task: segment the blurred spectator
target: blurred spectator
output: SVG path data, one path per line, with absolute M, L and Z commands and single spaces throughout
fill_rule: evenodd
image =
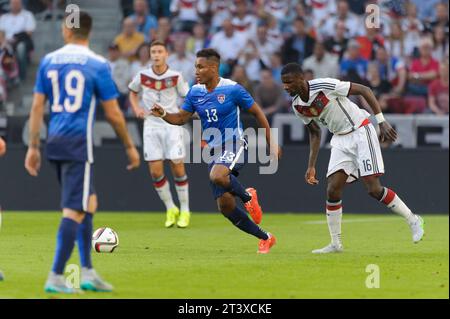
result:
M 284 42 L 284 39 L 279 27 L 277 20 L 274 16 L 270 15 L 268 15 L 265 20 L 267 24 L 267 33 L 268 41 L 273 44 L 277 51 L 280 49 Z M 264 25 L 264 22 L 259 23 Z
M 408 56 L 413 54 L 415 50 L 420 39 L 422 33 L 425 29 L 424 25 L 417 17 L 417 8 L 415 4 L 411 2 L 406 4 L 407 12 L 407 16 L 402 21 L 402 27 L 404 32 L 404 40 L 405 52 Z
M 26 72 L 30 57 L 29 55 L 34 48 L 32 37 L 32 34 L 36 27 L 36 23 L 33 14 L 23 8 L 21 0 L 10 0 L 10 12 L 5 14 L 0 17 L 0 29 L 5 31 L 6 37 L 8 41 L 14 48 L 19 64 L 19 73 L 21 81 L 26 79 Z
M 362 24 L 358 17 L 351 12 L 350 13 L 348 2 L 345 0 L 338 0 L 337 4 L 336 15 L 332 16 L 326 20 L 323 26 L 319 28 L 321 35 L 325 37 L 329 37 L 333 35 L 335 26 L 338 21 L 341 21 L 345 23 L 347 31 L 347 36 L 352 37 L 356 36 L 360 33 L 362 28 Z
M 445 33 L 448 38 L 449 34 L 449 21 L 448 8 L 448 4 L 446 3 L 439 3 L 435 5 L 436 14 L 436 18 L 430 23 L 431 30 L 439 26 L 444 28 Z
M 126 104 L 128 93 L 128 85 L 131 80 L 132 76 L 130 68 L 130 65 L 126 59 L 121 56 L 121 52 L 119 46 L 116 44 L 111 44 L 108 49 L 108 58 L 111 69 L 112 77 L 115 83 L 120 95 L 118 99 L 119 104 L 121 109 L 125 111 L 127 107 L 127 102 Z
M 324 43 L 325 46 L 328 51 L 338 56 L 340 62 L 342 59 L 344 54 L 347 49 L 348 42 L 348 38 L 346 36 L 346 27 L 344 22 L 338 21 L 335 27 L 335 31 L 332 37 L 328 38 Z
M 398 57 L 404 59 L 408 56 L 412 55 L 414 47 L 408 48 L 408 52 L 405 46 L 404 33 L 402 28 L 401 21 L 394 21 L 390 27 L 390 34 L 386 42 L 386 47 L 390 55 Z
M 249 78 L 248 77 L 244 66 L 240 65 L 236 65 L 233 69 L 232 76 L 231 74 L 231 79 L 241 85 L 253 96 L 254 92 L 253 91 L 253 85 Z
M 205 27 L 203 23 L 197 23 L 193 28 L 193 35 L 188 38 L 186 46 L 188 51 L 194 55 L 200 50 L 208 47 L 210 42 L 208 38 L 207 39 L 206 31 Z
M 231 12 L 235 11 L 234 3 L 232 3 L 228 0 L 210 0 L 209 12 L 212 16 L 211 23 L 211 33 L 215 33 L 219 31 L 223 23 L 227 19 L 231 19 L 232 17 Z
M 273 78 L 271 71 L 267 69 L 263 69 L 260 73 L 260 77 L 261 79 L 260 84 L 256 86 L 254 94 L 255 102 L 259 104 L 266 115 L 270 115 L 277 112 L 283 108 L 285 102 L 284 93 L 282 86 L 276 83 Z
M 407 74 L 406 67 L 404 63 L 399 57 L 389 55 L 385 47 L 379 47 L 376 52 L 376 58 L 374 62 L 378 67 L 379 75 L 381 79 L 389 82 L 393 88 L 392 93 L 399 95 L 403 94 L 403 93 L 407 79 Z
M 375 56 L 375 52 L 378 47 L 384 47 L 384 40 L 383 36 L 379 33 L 379 29 L 374 28 L 366 26 L 365 29 L 365 35 L 360 36 L 356 37 L 356 41 L 358 41 L 360 45 L 361 50 L 360 51 L 361 57 L 367 60 L 372 60 Z
M 283 67 L 281 56 L 279 52 L 275 52 L 277 53 L 272 54 L 271 59 L 270 69 L 272 70 L 272 75 L 274 79 L 278 84 L 282 84 L 281 75 L 281 71 Z
M 444 27 L 440 25 L 436 25 L 433 31 L 433 36 L 434 48 L 432 54 L 433 58 L 438 61 L 442 61 L 446 57 L 449 55 L 449 45 L 448 36 L 446 35 Z
M 182 74 L 184 78 L 190 85 L 195 84 L 195 60 L 196 58 L 194 54 L 187 52 L 186 47 L 186 40 L 182 37 L 178 37 L 174 42 L 174 52 L 168 57 L 167 63 L 171 68 L 178 71 Z
M 443 0 L 425 0 L 427 1 L 419 0 L 410 0 L 415 6 L 417 9 L 419 13 L 418 18 L 423 21 L 432 21 L 436 16 L 435 5 L 436 7 L 437 3 L 441 2 Z
M 257 27 L 257 33 L 254 42 L 260 59 L 263 64 L 263 67 L 266 68 L 270 67 L 270 59 L 271 55 L 278 51 L 279 47 L 278 48 L 278 43 L 270 41 L 268 34 L 268 30 L 266 25 L 263 24 Z
M 129 16 L 134 22 L 136 26 L 136 30 L 141 33 L 145 36 L 145 41 L 148 42 L 154 38 L 158 24 L 156 17 L 150 13 L 147 1 L 145 0 L 134 0 L 133 8 L 135 12 Z
M 439 73 L 439 64 L 432 56 L 433 44 L 431 39 L 427 38 L 421 38 L 419 46 L 419 57 L 414 59 L 411 64 L 409 72 L 408 81 L 408 93 L 415 96 L 422 96 L 426 97 L 428 90 L 428 86 L 432 81 L 438 77 Z
M 346 55 L 342 60 L 340 64 L 340 72 L 341 76 L 349 76 L 350 71 L 352 71 L 358 75 L 362 79 L 366 78 L 367 67 L 368 61 L 360 56 L 360 45 L 356 40 L 352 39 L 353 40 L 349 41 L 348 48 Z
M 132 14 L 133 14 L 133 4 L 134 0 L 121 0 L 122 15 L 123 17 L 127 17 Z
M 304 69 L 303 74 L 304 79 L 307 81 L 313 80 L 315 77 L 314 72 L 310 69 Z
M 381 107 L 382 111 L 386 111 L 388 107 L 388 103 L 387 103 L 392 87 L 389 81 L 381 78 L 380 76 L 378 64 L 375 62 L 373 62 L 368 64 L 367 79 L 367 85 L 371 88 Z
M 170 17 L 171 13 L 170 9 L 171 1 L 173 0 L 148 0 L 149 6 L 151 10 L 158 18 L 161 17 Z
M 256 48 L 255 41 L 249 40 L 244 48 L 240 53 L 238 59 L 238 64 L 244 67 L 249 78 L 253 82 L 259 82 L 260 80 L 259 76 L 261 68 L 261 62 L 260 64 L 259 54 Z
M 123 20 L 122 32 L 115 38 L 114 43 L 117 44 L 122 56 L 126 58 L 131 62 L 136 60 L 136 56 L 137 50 L 142 43 L 144 43 L 145 39 L 144 35 L 136 30 L 136 24 L 132 18 L 129 17 Z
M 176 17 L 175 28 L 176 31 L 187 32 L 192 33 L 192 29 L 195 24 L 199 21 L 202 14 L 206 13 L 207 9 L 207 4 L 206 0 L 172 0 L 170 7 L 171 14 Z
M 294 26 L 295 32 L 292 36 L 287 39 L 282 48 L 282 59 L 284 64 L 291 62 L 296 62 L 302 64 L 304 59 L 310 56 L 312 53 L 315 41 L 311 36 L 306 33 L 305 24 L 304 20 L 301 18 L 297 18 L 294 22 Z
M 31 11 L 38 19 L 49 20 L 54 16 L 59 19 L 63 18 L 66 5 L 66 0 L 36 0 L 32 1 L 27 1 L 25 6 L 27 10 Z
M 308 69 L 312 70 L 316 78 L 327 78 L 325 77 L 338 78 L 339 76 L 339 68 L 338 57 L 334 55 L 327 52 L 323 44 L 324 43 L 316 42 L 314 47 L 314 51 L 313 55 L 304 60 L 303 69 Z
M 153 39 L 151 40 L 157 40 L 162 42 L 165 43 L 168 48 L 171 48 L 172 41 L 171 36 L 171 23 L 169 18 L 165 17 L 162 17 L 158 19 L 158 27 L 155 35 Z
M 148 43 L 144 43 L 138 48 L 137 53 L 137 60 L 131 63 L 130 67 L 131 71 L 131 75 L 132 77 L 138 73 L 139 71 L 148 67 L 149 67 L 150 61 L 150 46 Z
M 325 23 L 336 11 L 336 0 L 306 0 L 305 2 L 311 9 L 311 13 L 314 26 L 316 30 L 320 29 Z
M 253 14 L 249 12 L 246 0 L 237 0 L 235 4 L 236 9 L 232 23 L 236 32 L 237 33 L 243 36 L 247 39 L 253 37 L 256 32 L 257 24 L 257 18 Z
M 438 115 L 445 115 L 449 114 L 449 64 L 448 60 L 441 62 L 439 70 L 439 78 L 430 83 L 428 90 L 429 93 L 428 98 L 428 106 L 432 112 Z
M 235 32 L 233 25 L 230 20 L 225 20 L 222 27 L 222 31 L 214 35 L 211 40 L 210 47 L 216 49 L 221 56 L 223 67 L 227 68 L 224 75 L 226 74 L 230 74 L 232 68 L 236 62 L 238 56 L 241 51 L 245 46 L 247 41 L 244 35 Z

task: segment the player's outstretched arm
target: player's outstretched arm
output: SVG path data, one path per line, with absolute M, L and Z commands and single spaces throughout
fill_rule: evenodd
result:
M 321 137 L 321 129 L 315 121 L 311 121 L 307 126 L 309 134 L 310 146 L 310 152 L 309 156 L 308 167 L 305 177 L 306 182 L 311 185 L 316 185 L 320 182 L 316 178 L 316 172 L 315 168 L 317 160 L 320 147 Z
M 192 117 L 193 113 L 180 109 L 179 112 L 175 113 L 167 113 L 162 106 L 158 105 L 159 104 L 154 104 L 151 109 L 152 115 L 156 117 L 160 117 L 161 118 L 170 124 L 177 125 L 183 125 L 187 123 L 191 117 Z
M 381 108 L 372 90 L 366 86 L 359 84 L 355 83 L 351 83 L 350 92 L 349 90 L 349 95 L 359 95 L 363 96 L 371 108 L 376 118 L 380 128 L 380 138 L 382 142 L 388 140 L 395 141 L 397 138 L 397 134 L 390 124 L 385 120 L 381 110 Z
M 0 157 L 3 156 L 6 152 L 6 144 L 4 140 L 0 137 Z
M 272 138 L 270 126 L 266 116 L 260 107 L 257 103 L 254 103 L 248 110 L 248 112 L 254 116 L 257 122 L 259 127 L 265 129 L 266 139 L 267 142 L 269 146 L 270 152 L 270 154 L 274 156 L 275 158 L 280 159 L 282 154 L 282 151 L 280 146 L 279 148 L 278 142 L 273 138 Z
M 132 109 L 136 117 L 140 119 L 144 119 L 147 114 L 147 111 L 139 105 L 139 97 L 138 93 L 135 92 L 130 90 L 129 97 L 130 103 L 132 107 Z
M 25 167 L 28 172 L 31 176 L 37 176 L 39 172 L 41 164 L 40 143 L 40 131 L 43 120 L 44 112 L 45 108 L 46 96 L 40 93 L 34 93 L 32 106 L 31 108 L 29 120 L 29 142 L 28 149 L 25 160 Z
M 120 109 L 116 99 L 106 101 L 102 101 L 102 106 L 103 106 L 106 118 L 111 125 L 122 142 L 126 150 L 129 162 L 127 169 L 131 170 L 139 167 L 140 163 L 140 157 L 138 152 L 130 136 L 126 127 L 126 122 L 123 114 Z

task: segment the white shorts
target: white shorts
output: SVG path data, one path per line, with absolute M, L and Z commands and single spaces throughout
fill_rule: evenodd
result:
M 186 152 L 184 142 L 184 134 L 183 127 L 174 125 L 158 126 L 144 125 L 143 136 L 143 142 L 144 157 L 145 161 L 170 160 L 182 160 L 186 156 Z
M 361 177 L 373 175 L 380 175 L 384 174 L 384 165 L 377 133 L 373 125 L 369 124 L 359 128 L 353 132 L 345 135 L 334 135 L 331 140 L 331 154 L 328 168 L 327 177 L 342 169 L 348 176 L 347 183 L 351 183 Z

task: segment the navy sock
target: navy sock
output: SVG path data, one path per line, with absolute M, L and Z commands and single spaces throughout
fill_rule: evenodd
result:
M 259 226 L 254 223 L 242 209 L 236 206 L 233 212 L 225 216 L 238 228 L 245 232 L 254 236 L 260 239 L 268 240 L 268 236 L 266 232 L 262 230 Z
M 85 216 L 83 221 L 78 228 L 77 237 L 78 246 L 80 257 L 81 266 L 90 269 L 92 268 L 91 253 L 91 245 L 93 226 L 93 214 L 89 213 L 85 213 Z
M 57 237 L 57 241 L 56 252 L 54 261 L 52 271 L 57 274 L 63 274 L 66 263 L 69 259 L 75 244 L 76 235 L 79 225 L 76 221 L 68 218 L 63 218 L 61 221 Z
M 230 192 L 239 197 L 244 203 L 250 201 L 251 199 L 251 197 L 245 189 L 244 187 L 238 180 L 234 175 L 230 174 Z

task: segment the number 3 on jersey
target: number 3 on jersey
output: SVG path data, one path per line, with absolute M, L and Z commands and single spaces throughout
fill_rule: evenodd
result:
M 218 109 L 213 109 L 209 110 L 207 109 L 205 110 L 207 117 L 207 122 L 211 123 L 212 122 L 216 122 L 218 121 L 217 110 Z
M 73 70 L 69 72 L 66 76 L 64 80 L 64 89 L 67 96 L 64 100 L 64 104 L 63 106 L 59 104 L 60 96 L 59 75 L 57 70 L 51 70 L 47 72 L 47 77 L 50 78 L 52 84 L 53 98 L 53 104 L 51 107 L 52 112 L 56 112 L 57 113 L 65 111 L 71 113 L 78 111 L 82 107 L 83 94 L 85 87 L 85 77 L 81 72 L 77 70 Z M 72 103 L 70 97 L 74 98 Z

